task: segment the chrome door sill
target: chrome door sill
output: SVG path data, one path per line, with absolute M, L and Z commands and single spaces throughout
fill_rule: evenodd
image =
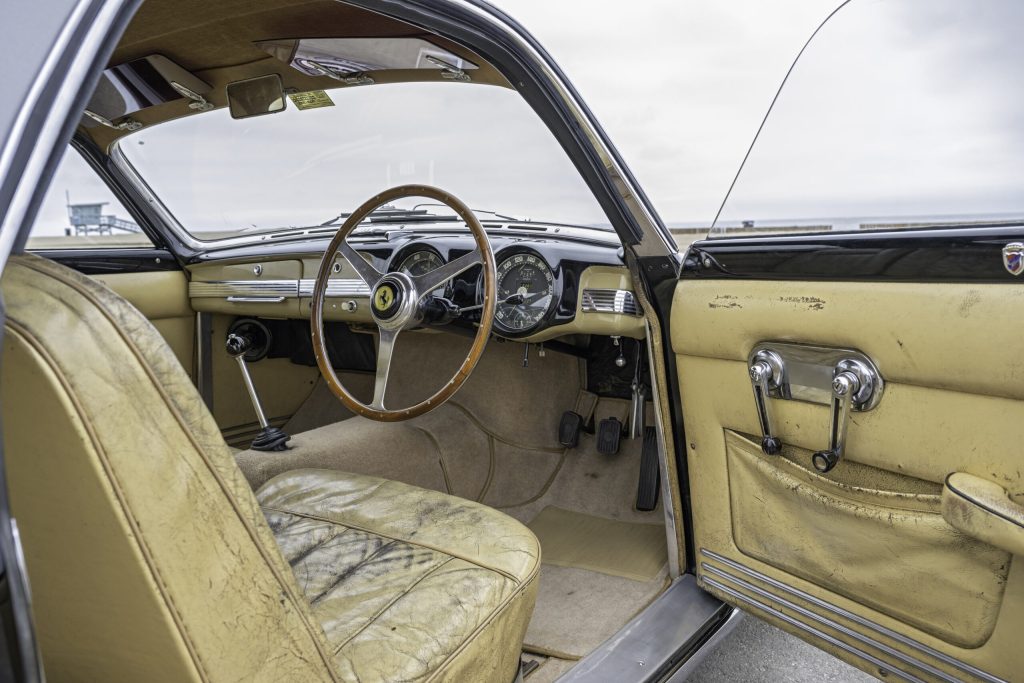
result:
M 676 683 L 685 679 L 724 636 L 737 625 L 741 613 L 698 587 L 694 576 L 687 574 L 676 580 L 642 612 L 560 678 L 557 683 Z

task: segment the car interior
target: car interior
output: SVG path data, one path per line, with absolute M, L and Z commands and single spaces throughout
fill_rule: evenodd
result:
M 481 312 L 457 329 L 422 326 L 397 337 L 387 376 L 387 406 L 415 406 L 446 385 L 471 353 L 477 362 L 456 395 L 411 420 L 384 422 L 359 415 L 337 399 L 318 364 L 309 325 L 325 244 L 337 225 L 275 244 L 227 243 L 184 266 L 164 261 L 127 272 L 73 247 L 75 237 L 30 239 L 31 254 L 13 258 L 2 283 L 8 312 L 3 390 L 9 474 L 32 583 L 37 632 L 47 674 L 56 681 L 81 675 L 102 680 L 186 680 L 198 670 L 203 680 L 514 680 L 523 657 L 531 681 L 553 680 L 610 637 L 669 586 L 669 555 L 679 553 L 673 524 L 667 524 L 642 313 L 616 234 L 487 218 L 480 230 L 492 253 L 499 299 L 492 339 L 479 351 Z M 294 93 L 353 87 L 330 75 L 308 76 L 256 44 L 283 37 L 421 39 L 473 65 L 471 86 L 447 82 L 450 68 L 374 70 L 375 85 L 431 79 L 450 87 L 509 87 L 502 75 L 465 47 L 389 18 L 329 0 L 209 3 L 150 0 L 137 13 L 109 62 L 114 66 L 160 54 L 207 85 L 200 99 L 222 107 L 227 84 L 273 73 Z M 320 297 L 331 369 L 357 400 L 370 404 L 377 359 L 370 293 L 349 260 L 337 258 Z M 470 251 L 474 239 L 463 226 L 429 232 L 384 227 L 351 241 L 380 272 L 421 275 Z M 132 130 L 102 123 L 89 114 L 78 129 L 79 148 L 101 153 Z M 481 308 L 485 286 L 479 265 L 442 284 L 456 305 Z M 130 114 L 143 127 L 206 112 L 177 97 Z M 268 433 L 287 437 L 280 450 L 250 448 Z M 225 342 L 244 338 L 244 371 Z M 253 386 L 267 425 L 259 422 L 245 382 Z M 57 533 L 56 525 L 78 518 L 75 534 Z M 37 415 L 60 415 L 40 432 Z
M 29 579 L 39 651 L 49 680 L 158 681 L 517 681 L 667 680 L 741 608 L 883 680 L 1011 682 L 1023 672 L 1024 487 L 1015 432 L 1024 415 L 1020 357 L 1020 218 L 858 227 L 857 233 L 774 232 L 735 213 L 741 236 L 712 235 L 685 250 L 624 229 L 613 209 L 645 203 L 610 152 L 588 167 L 542 101 L 550 93 L 520 73 L 486 35 L 442 30 L 423 7 L 363 8 L 371 0 L 146 0 L 123 32 L 66 151 L 121 204 L 109 207 L 62 195 L 72 227 L 31 235 L 2 273 L 5 325 L 0 393 L 7 480 Z M 815 95 L 776 105 L 797 122 L 775 128 L 782 143 L 849 110 L 861 117 L 901 114 L 932 150 L 1000 140 L 931 127 L 946 112 L 957 125 L 972 119 L 956 108 L 865 107 Z M 373 149 L 405 145 L 376 132 L 395 122 L 410 126 L 436 166 L 401 148 L 393 165 L 360 164 Z M 874 59 L 855 33 L 894 3 L 861 3 L 867 18 L 820 36 L 850 40 L 857 58 L 829 61 L 816 72 L 838 88 L 831 66 Z M 917 176 L 927 157 L 879 158 L 857 148 L 884 185 Z M 569 218 L 536 220 L 488 203 L 500 194 L 568 207 Z M 476 165 L 457 174 L 440 160 L 453 139 Z M 771 163 L 761 170 L 773 192 L 797 172 Z M 349 169 L 329 185 L 339 198 L 323 203 L 325 162 Z M 952 170 L 994 169 L 978 154 Z M 918 43 L 890 40 L 920 66 Z M 647 657 L 659 642 L 672 646 L 663 663 Z M 907 93 L 895 59 L 881 65 Z M 801 191 L 828 175 L 815 165 Z M 609 147 L 581 125 L 596 150 Z M 529 125 L 502 116 L 525 111 Z

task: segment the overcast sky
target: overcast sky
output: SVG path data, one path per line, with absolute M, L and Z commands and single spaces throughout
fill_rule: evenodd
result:
M 1024 173 L 1024 134 L 1019 134 L 1019 68 L 1024 59 L 1024 44 L 1013 32 L 1024 22 L 1024 4 L 1010 0 L 856 0 L 821 32 L 794 72 L 722 216 L 730 220 L 955 213 L 1010 213 L 1024 209 L 1018 180 Z M 378 86 L 330 91 L 337 107 L 233 121 L 222 111 L 157 126 L 125 139 L 126 152 L 185 225 L 193 230 L 316 224 L 352 207 L 382 188 L 402 182 L 427 182 L 448 188 L 472 206 L 526 217 L 584 223 L 601 222 L 604 217 L 547 130 L 512 90 L 446 84 Z M 634 0 L 628 7 L 591 0 L 499 0 L 498 4 L 531 30 L 554 56 L 605 127 L 666 222 L 710 225 L 766 110 L 801 45 L 840 0 Z M 42 218 L 51 233 L 66 224 L 63 194 L 69 188 L 74 201 L 87 201 L 104 194 L 83 172 L 68 169 L 53 187 Z

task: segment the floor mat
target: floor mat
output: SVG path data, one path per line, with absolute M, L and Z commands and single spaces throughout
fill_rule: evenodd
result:
M 537 517 L 528 525 L 540 541 L 544 563 L 561 567 L 573 567 L 644 582 L 649 581 L 658 576 L 667 561 L 667 545 L 664 525 L 626 522 L 589 515 L 550 506 L 543 509 Z
M 544 563 L 541 569 L 536 607 L 525 637 L 524 650 L 566 660 L 580 659 L 610 637 L 662 592 L 667 584 L 665 573 L 649 581 L 643 582 L 577 568 L 560 567 Z

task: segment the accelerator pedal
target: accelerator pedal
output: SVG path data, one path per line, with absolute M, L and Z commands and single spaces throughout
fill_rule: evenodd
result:
M 635 506 L 636 510 L 646 512 L 652 511 L 657 507 L 660 485 L 660 471 L 658 459 L 658 445 L 655 427 L 646 427 L 644 431 L 637 494 Z

